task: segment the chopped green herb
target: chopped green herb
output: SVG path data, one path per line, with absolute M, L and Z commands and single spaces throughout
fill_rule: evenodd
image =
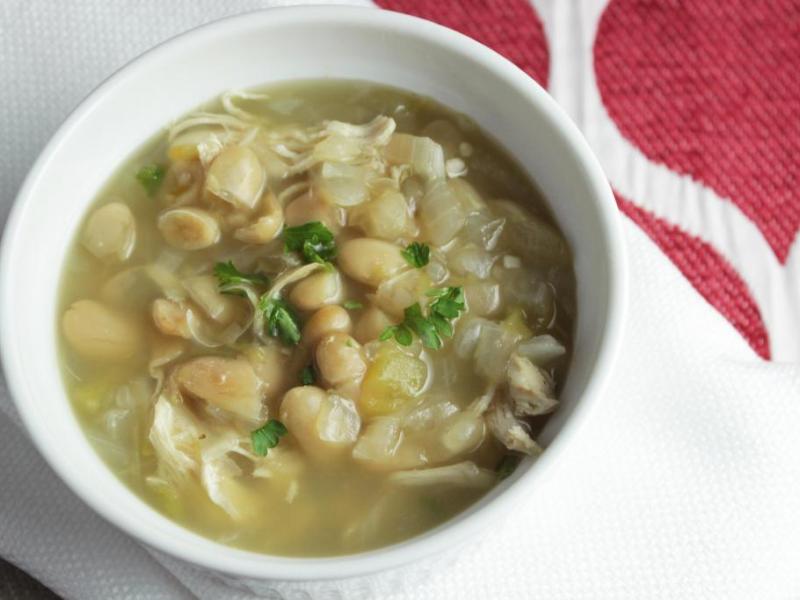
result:
M 333 233 L 320 222 L 314 221 L 299 226 L 285 228 L 283 232 L 283 238 L 286 252 L 300 252 L 308 263 L 315 262 L 325 264 L 336 256 L 336 249 Z
M 421 268 L 429 263 L 430 249 L 428 245 L 416 242 L 412 242 L 401 253 L 405 259 L 412 267 Z
M 412 334 L 410 329 L 404 326 L 400 326 L 395 334 L 395 338 L 397 342 L 404 346 L 410 346 L 412 342 Z
M 163 166 L 154 164 L 141 167 L 135 176 L 136 178 L 144 188 L 148 195 L 152 196 L 159 188 L 166 174 L 166 170 Z
M 213 271 L 218 280 L 219 289 L 221 293 L 245 296 L 246 294 L 242 287 L 249 285 L 256 286 L 269 286 L 269 280 L 266 276 L 259 274 L 247 274 L 240 272 L 233 264 L 231 260 L 226 263 L 220 262 L 215 265 Z
M 435 288 L 428 291 L 427 296 L 437 298 L 431 303 L 430 308 L 431 313 L 435 314 L 447 319 L 452 319 L 457 317 L 466 308 L 463 290 L 461 287 L 449 287 L 445 288 Z
M 300 380 L 302 385 L 313 385 L 316 380 L 315 373 L 312 365 L 307 365 L 301 372 L 300 376 Z
M 348 309 L 349 310 L 356 310 L 361 309 L 363 308 L 363 304 L 361 302 L 354 300 L 348 300 L 343 303 L 344 308 Z
M 284 436 L 288 431 L 283 423 L 275 419 L 270 419 L 261 427 L 251 432 L 251 441 L 254 453 L 259 456 L 267 456 L 269 449 L 274 448 L 278 444 L 280 437 Z
M 278 338 L 288 345 L 297 345 L 301 338 L 299 319 L 290 305 L 280 298 L 270 298 L 265 295 L 259 300 L 258 309 L 262 312 L 267 323 L 267 330 L 270 336 Z
M 440 349 L 443 344 L 442 337 L 450 337 L 454 334 L 451 320 L 457 317 L 466 308 L 462 288 L 457 287 L 430 289 L 426 295 L 437 298 L 430 304 L 428 317 L 424 317 L 420 304 L 416 303 L 406 308 L 404 312 L 404 320 L 401 324 L 388 327 L 384 330 L 379 339 L 383 341 L 393 338 L 400 344 L 407 346 L 411 344 L 413 332 L 419 337 L 425 347 L 432 349 Z
M 503 480 L 512 474 L 516 469 L 520 461 L 520 457 L 516 455 L 504 455 L 496 466 L 495 469 L 499 480 Z
M 404 310 L 404 324 L 419 337 L 425 347 L 433 349 L 439 349 L 442 345 L 442 341 L 437 332 L 437 328 L 431 320 L 424 317 L 419 303 L 415 303 Z
M 412 332 L 403 322 L 402 324 L 387 327 L 381 334 L 378 339 L 381 341 L 385 341 L 394 337 L 395 341 L 401 345 L 408 346 L 412 343 Z

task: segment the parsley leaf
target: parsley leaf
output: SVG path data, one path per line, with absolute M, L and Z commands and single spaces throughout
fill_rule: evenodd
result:
M 307 365 L 301 372 L 300 376 L 300 380 L 302 385 L 313 385 L 316 379 L 314 370 L 312 365 Z
M 428 245 L 416 242 L 412 242 L 401 253 L 404 258 L 412 267 L 421 268 L 429 263 L 430 253 L 430 249 Z
M 316 262 L 324 264 L 336 257 L 336 249 L 333 233 L 320 222 L 314 221 L 299 226 L 285 228 L 283 232 L 283 238 L 286 252 L 301 252 L 307 263 Z
M 343 303 L 344 308 L 345 308 L 349 310 L 356 310 L 361 309 L 363 308 L 363 304 L 361 302 L 354 300 L 348 300 Z
M 280 437 L 284 436 L 288 431 L 283 423 L 275 419 L 270 419 L 261 427 L 251 432 L 251 441 L 254 453 L 259 456 L 267 456 L 269 449 L 274 448 L 278 444 Z
M 144 188 L 148 195 L 152 196 L 160 186 L 166 174 L 166 170 L 163 166 L 156 164 L 152 164 L 141 167 L 135 176 L 136 178 Z
M 503 480 L 512 474 L 516 469 L 520 461 L 520 457 L 518 456 L 509 454 L 502 457 L 496 466 L 495 469 L 499 480 Z
M 426 295 L 437 298 L 429 305 L 429 315 L 425 317 L 418 302 L 404 309 L 404 321 L 398 325 L 387 327 L 378 339 L 385 341 L 393 337 L 400 344 L 406 346 L 410 345 L 412 341 L 412 332 L 418 336 L 425 347 L 432 349 L 440 349 L 443 344 L 442 337 L 451 337 L 453 333 L 452 319 L 456 318 L 466 308 L 462 287 L 450 287 L 446 288 L 436 288 L 428 291 Z
M 260 286 L 269 286 L 269 281 L 266 276 L 259 274 L 247 274 L 240 272 L 233 264 L 231 260 L 226 263 L 221 262 L 215 264 L 213 272 L 217 279 L 220 292 L 225 294 L 242 295 L 246 295 L 242 288 L 247 285 Z
M 378 339 L 381 341 L 385 341 L 394 337 L 396 342 L 404 346 L 409 346 L 412 342 L 413 337 L 410 329 L 405 324 L 401 323 L 402 324 L 387 327 L 381 334 Z
M 433 349 L 439 349 L 442 345 L 442 341 L 433 322 L 431 320 L 424 317 L 419 303 L 415 303 L 404 310 L 404 325 L 417 334 L 425 347 Z
M 298 345 L 301 336 L 299 323 L 299 319 L 294 311 L 288 303 L 279 298 L 270 298 L 265 295 L 260 298 L 258 305 L 258 309 L 263 313 L 267 323 L 267 330 L 270 335 L 278 338 L 288 345 Z

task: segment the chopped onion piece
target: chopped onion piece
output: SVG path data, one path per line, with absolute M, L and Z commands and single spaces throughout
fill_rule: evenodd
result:
M 436 394 L 431 394 L 424 398 L 422 403 L 416 406 L 405 414 L 402 418 L 402 424 L 404 428 L 409 431 L 424 431 L 429 430 L 441 422 L 452 416 L 459 412 L 458 406 L 451 401 L 448 396 Z
M 386 190 L 371 201 L 363 204 L 349 214 L 349 224 L 359 227 L 369 236 L 389 240 L 394 240 L 408 233 L 411 225 L 406 200 L 400 192 L 392 190 Z
M 517 352 L 521 355 L 529 359 L 536 365 L 544 365 L 566 354 L 566 348 L 552 336 L 548 334 L 544 334 L 529 339 L 519 343 L 517 347 Z
M 438 285 L 445 281 L 449 277 L 449 272 L 446 266 L 440 260 L 431 260 L 429 264 L 426 266 L 425 270 L 433 284 Z
M 386 460 L 394 456 L 402 440 L 402 433 L 399 420 L 394 417 L 377 417 L 371 421 L 359 438 L 353 450 L 353 458 L 358 461 L 373 462 L 378 462 Z
M 486 251 L 473 244 L 468 244 L 459 247 L 449 253 L 448 259 L 448 263 L 451 269 L 456 273 L 460 275 L 466 275 L 471 274 L 481 279 L 486 279 L 490 274 L 494 260 L 494 257 Z
M 463 138 L 463 134 L 459 130 L 452 122 L 444 119 L 437 119 L 425 126 L 421 133 L 437 142 L 443 147 L 444 151 L 447 156 L 454 156 Z
M 393 165 L 404 164 L 410 164 L 413 172 L 428 180 L 444 179 L 445 175 L 444 153 L 442 147 L 430 138 L 414 136 L 407 134 L 394 134 L 385 149 L 385 156 L 388 162 Z
M 231 146 L 225 148 L 212 162 L 206 177 L 206 189 L 216 196 L 230 203 L 250 210 L 254 209 L 260 198 L 266 184 L 266 174 L 257 156 L 250 148 L 243 146 Z
M 552 226 L 515 203 L 505 200 L 498 200 L 493 203 L 492 207 L 495 212 L 508 219 L 504 233 L 504 237 L 510 245 L 512 249 L 530 264 L 541 265 L 567 264 L 570 259 L 570 252 L 566 242 L 559 232 Z
M 469 309 L 471 313 L 477 316 L 487 316 L 496 312 L 500 306 L 500 286 L 496 282 L 490 281 L 477 281 L 479 282 L 470 283 L 463 286 L 464 292 Z
M 363 203 L 368 197 L 367 182 L 368 170 L 363 167 L 359 167 L 338 163 L 324 162 L 314 179 L 314 189 L 321 199 L 330 204 L 346 207 L 354 206 Z
M 236 317 L 238 300 L 235 296 L 220 294 L 217 278 L 212 275 L 203 275 L 185 279 L 183 284 L 191 299 L 213 320 L 222 323 L 229 323 Z
M 451 240 L 463 228 L 466 217 L 466 212 L 459 199 L 448 182 L 438 182 L 431 187 L 420 201 L 419 214 L 424 237 L 437 246 L 442 246 Z
M 475 188 L 467 181 L 461 178 L 457 178 L 448 182 L 450 187 L 468 212 L 483 211 L 487 211 L 487 205 Z
M 454 349 L 456 353 L 460 358 L 464 359 L 472 357 L 475 350 L 483 328 L 491 322 L 481 318 L 472 318 L 459 324 L 454 339 Z
M 348 443 L 355 442 L 361 427 L 361 419 L 354 403 L 351 399 L 329 392 L 327 402 L 322 403 L 316 421 L 317 431 L 321 441 L 336 443 Z
M 405 486 L 414 486 L 447 485 L 461 487 L 485 488 L 491 486 L 496 480 L 495 474 L 487 469 L 481 468 L 470 461 L 466 461 L 455 464 L 439 467 L 401 471 L 394 473 L 388 477 L 389 482 Z
M 324 139 L 315 146 L 313 152 L 313 157 L 316 162 L 328 161 L 339 162 L 348 162 L 354 160 L 362 154 L 363 148 L 363 143 L 360 139 L 352 137 L 346 137 L 339 134 L 332 134 Z
M 160 290 L 167 299 L 178 301 L 186 298 L 186 294 L 185 290 L 176 276 L 169 268 L 162 266 L 158 261 L 144 268 L 147 274 Z
M 481 333 L 474 353 L 474 363 L 477 373 L 491 381 L 499 381 L 505 378 L 508 359 L 516 346 L 517 337 L 500 324 L 487 321 L 481 329 Z
M 440 439 L 441 444 L 447 455 L 447 459 L 451 459 L 457 456 L 467 454 L 477 449 L 481 444 L 484 438 L 486 428 L 483 418 L 473 412 L 462 412 L 450 418 L 444 426 Z
M 465 176 L 468 171 L 466 164 L 461 158 L 451 158 L 446 161 L 445 166 L 445 170 L 448 178 L 455 178 Z
M 491 251 L 495 249 L 503 231 L 505 224 L 505 219 L 501 218 L 495 219 L 490 216 L 487 212 L 474 212 L 467 215 L 464 231 L 465 237 L 473 243 L 478 245 L 488 251 Z
M 213 348 L 222 346 L 233 345 L 249 326 L 252 321 L 252 316 L 247 322 L 243 324 L 235 322 L 231 323 L 221 330 L 216 329 L 210 325 L 202 318 L 196 314 L 194 310 L 188 309 L 185 314 L 186 324 L 190 335 L 193 340 L 204 347 Z M 260 316 L 260 311 L 255 313 Z

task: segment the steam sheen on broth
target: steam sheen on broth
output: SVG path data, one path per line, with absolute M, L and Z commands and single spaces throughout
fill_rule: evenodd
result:
M 353 81 L 313 81 L 276 85 L 253 92 L 230 93 L 178 121 L 134 155 L 102 190 L 82 225 L 64 266 L 58 326 L 66 388 L 90 442 L 116 475 L 159 512 L 209 538 L 241 548 L 273 554 L 318 556 L 351 553 L 390 544 L 433 528 L 470 506 L 513 469 L 521 456 L 540 453 L 535 436 L 552 410 L 567 370 L 574 319 L 574 279 L 570 251 L 533 184 L 509 156 L 468 118 L 427 99 L 396 89 Z

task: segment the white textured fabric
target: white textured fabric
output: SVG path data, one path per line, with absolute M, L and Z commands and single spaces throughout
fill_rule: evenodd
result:
M 625 223 L 632 280 L 631 310 L 623 348 L 610 388 L 597 411 L 533 501 L 474 547 L 467 547 L 453 567 L 443 569 L 415 588 L 403 590 L 385 582 L 372 591 L 343 582 L 322 597 L 440 600 L 654 598 L 786 599 L 800 596 L 800 366 L 761 362 L 731 326 L 698 296 L 664 256 L 631 223 Z M 30 162 L 67 112 L 105 75 L 154 43 L 203 21 L 273 3 L 253 1 L 224 4 L 207 0 L 56 3 L 36 1 L 4 0 L 0 7 L 0 189 L 3 218 Z M 97 599 L 201 598 L 209 600 L 252 597 L 172 559 L 153 555 L 93 514 L 50 471 L 19 429 L 7 392 L 0 392 L 0 555 L 22 567 L 66 598 Z M 283 593 L 291 599 L 315 596 L 299 588 Z

